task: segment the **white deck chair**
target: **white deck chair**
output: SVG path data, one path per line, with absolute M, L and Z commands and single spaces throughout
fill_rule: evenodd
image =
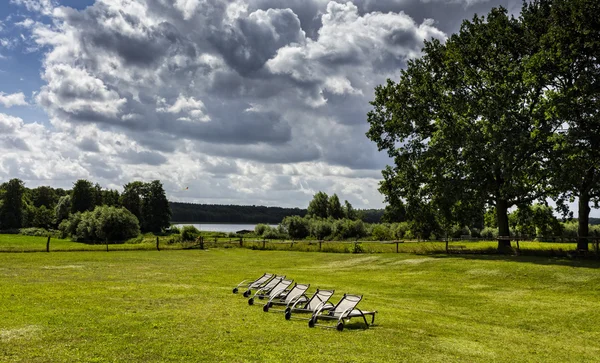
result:
M 269 299 L 273 298 L 277 298 L 282 296 L 286 293 L 288 288 L 293 282 L 292 280 L 281 279 L 278 283 L 270 289 L 267 293 L 260 290 L 255 293 L 252 297 L 247 300 L 249 305 L 254 305 L 254 300 L 257 296 L 260 299 L 269 298 Z
M 296 283 L 293 288 L 288 291 L 284 296 L 278 297 L 274 297 L 270 298 L 268 302 L 263 306 L 263 311 L 268 312 L 270 308 L 276 305 L 283 305 L 287 306 L 292 303 L 296 301 L 306 301 L 309 299 L 305 294 L 311 284 L 298 284 Z M 278 309 L 274 309 L 271 311 L 285 311 Z
M 306 301 L 296 301 L 291 304 L 287 304 L 285 311 L 285 319 L 290 320 L 294 312 L 314 314 L 317 310 L 321 309 L 323 311 L 334 308 L 334 305 L 329 302 L 329 300 L 333 294 L 334 294 L 335 290 L 323 290 L 317 289 L 314 295 Z M 297 318 L 299 319 L 303 319 L 305 318 Z M 308 318 L 305 319 L 310 320 Z
M 373 324 L 377 311 L 365 311 L 355 308 L 362 299 L 362 295 L 356 295 L 344 294 L 343 298 L 338 303 L 333 309 L 326 311 L 319 310 L 313 314 L 312 318 L 309 321 L 309 327 L 317 326 L 318 319 L 333 320 L 337 320 L 336 329 L 341 332 L 344 328 L 344 321 L 348 321 L 354 317 L 362 317 L 368 329 L 369 325 L 366 316 L 371 315 L 372 319 L 371 324 Z M 325 327 L 329 327 L 331 326 L 319 325 Z
M 274 275 L 269 273 L 266 273 L 254 281 L 244 280 L 238 284 L 234 289 L 233 287 L 233 293 L 236 294 L 239 290 L 240 287 L 245 287 L 249 290 L 250 289 L 256 289 L 261 287 L 262 285 L 267 283 Z

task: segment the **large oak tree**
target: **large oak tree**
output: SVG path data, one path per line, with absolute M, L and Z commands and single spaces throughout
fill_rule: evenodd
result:
M 483 203 L 496 208 L 500 236 L 509 236 L 508 209 L 514 205 L 527 204 L 546 195 L 547 170 L 543 161 L 548 159 L 549 142 L 557 126 L 544 114 L 544 78 L 532 73 L 528 65 L 532 56 L 539 51 L 540 30 L 524 23 L 523 19 L 510 17 L 504 8 L 495 8 L 485 17 L 476 17 L 463 23 L 459 32 L 453 35 L 444 43 L 434 40 L 425 43 L 422 57 L 409 62 L 397 83 L 390 80 L 375 90 L 374 109 L 367 115 L 370 126 L 367 136 L 394 159 L 396 165 L 387 167 L 383 172 L 384 179 L 380 189 L 386 196 L 388 201 L 405 200 L 409 210 L 411 204 L 427 203 L 436 207 L 446 220 L 462 220 L 465 211 L 478 209 Z M 510 241 L 499 240 L 499 249 L 510 247 Z

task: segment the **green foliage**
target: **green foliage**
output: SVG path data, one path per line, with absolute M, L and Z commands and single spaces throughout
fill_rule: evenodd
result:
M 255 227 L 254 231 L 257 236 L 262 236 L 264 233 L 269 227 L 268 225 L 264 224 L 257 224 Z
M 310 220 L 310 235 L 314 237 L 319 240 L 323 240 L 330 236 L 333 231 L 333 227 L 332 223 L 328 220 L 318 219 L 315 218 Z
M 27 224 L 33 227 L 43 228 L 48 229 L 54 226 L 55 223 L 54 212 L 52 209 L 48 209 L 44 204 L 39 207 L 32 207 L 31 210 L 30 222 Z
M 55 222 L 54 220 L 55 225 L 59 225 L 64 220 L 68 218 L 71 208 L 71 195 L 65 195 L 60 198 L 54 210 Z
M 71 195 L 71 213 L 90 211 L 94 209 L 94 188 L 91 182 L 81 179 L 74 183 L 74 186 Z
M 309 236 L 310 232 L 309 227 L 309 223 L 307 219 L 297 216 L 290 216 L 285 218 L 284 218 L 281 224 L 286 233 L 290 238 L 295 239 L 303 239 Z
M 23 196 L 25 189 L 23 182 L 18 179 L 11 179 L 10 181 L 1 185 L 0 188 L 2 191 L 2 204 L 0 208 L 0 229 L 17 229 L 22 227 L 23 223 L 23 210 L 24 206 L 23 201 Z
M 372 232 L 372 237 L 376 240 L 382 241 L 387 240 L 391 240 L 395 239 L 395 234 L 393 230 L 387 225 L 383 224 L 376 224 L 378 225 L 374 225 Z
M 327 194 L 319 191 L 318 193 L 314 195 L 313 200 L 309 204 L 307 211 L 307 215 L 317 217 L 323 218 L 327 218 L 328 216 L 329 203 L 329 199 Z M 338 201 L 339 203 L 339 198 Z
M 53 209 L 57 202 L 59 197 L 57 194 L 56 190 L 50 187 L 46 186 L 41 186 L 31 190 L 31 201 L 33 205 L 37 208 L 44 206 L 48 209 Z
M 267 239 L 284 239 L 288 237 L 285 233 L 281 233 L 278 228 L 272 228 L 268 226 L 265 227 L 267 227 L 263 232 L 261 235 L 262 238 Z
M 340 219 L 344 217 L 344 210 L 343 210 L 339 199 L 337 195 L 338 194 L 334 194 L 328 199 L 327 216 L 334 219 Z
M 142 206 L 143 221 L 142 223 L 142 231 L 158 233 L 170 226 L 171 214 L 169 203 L 167 199 L 161 181 L 155 180 L 146 184 L 143 189 Z
M 333 233 L 335 238 L 344 239 L 358 239 L 367 236 L 367 232 L 365 224 L 362 220 L 357 220 L 355 221 L 347 219 L 342 219 L 334 222 L 333 227 Z
M 187 225 L 183 227 L 181 231 L 181 237 L 183 241 L 195 241 L 196 239 L 200 234 L 200 232 L 195 226 L 191 225 Z
M 73 240 L 81 242 L 107 242 L 112 243 L 121 241 L 138 236 L 140 232 L 139 223 L 133 214 L 124 208 L 120 208 L 104 206 L 98 206 L 93 211 L 77 212 L 70 215 L 68 219 L 63 220 L 59 226 L 59 229 L 63 238 L 70 236 Z
M 346 200 L 345 199 L 343 210 L 344 218 L 354 220 L 358 218 L 356 210 L 355 210 L 351 204 L 351 203 Z

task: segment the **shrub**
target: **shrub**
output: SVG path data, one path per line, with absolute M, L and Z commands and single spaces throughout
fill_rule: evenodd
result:
M 174 225 L 169 226 L 171 227 L 165 231 L 169 234 L 181 234 L 181 229 L 178 227 Z
M 498 229 L 496 228 L 486 227 L 482 230 L 481 230 L 480 234 L 482 238 L 486 238 L 491 240 L 495 240 L 497 238 L 498 234 Z
M 34 227 L 30 228 L 22 228 L 19 230 L 19 234 L 29 236 L 46 236 L 50 235 L 52 236 L 56 236 L 57 234 L 55 230 L 49 230 L 42 228 L 37 228 Z
M 62 237 L 71 237 L 74 241 L 93 242 L 107 241 L 112 242 L 121 241 L 138 236 L 140 232 L 139 223 L 136 217 L 126 209 L 106 206 L 98 206 L 92 211 L 87 211 L 83 213 L 75 213 L 69 216 L 69 218 L 62 221 L 59 227 Z
M 326 220 L 312 219 L 310 225 L 310 235 L 320 240 L 324 239 L 332 234 L 333 228 L 332 223 Z
M 187 225 L 182 228 L 181 233 L 181 237 L 183 241 L 194 241 L 200 234 L 200 232 L 195 226 L 191 225 Z
M 373 226 L 372 235 L 375 240 L 383 241 L 386 240 L 393 240 L 394 238 L 394 234 L 393 232 L 387 225 L 383 224 L 377 224 Z
M 264 224 L 257 224 L 255 227 L 254 231 L 257 236 L 263 236 L 266 230 L 270 229 L 270 227 L 268 225 Z
M 277 228 L 272 228 L 268 226 L 265 227 L 267 227 L 264 231 L 262 235 L 263 238 L 268 239 L 284 239 L 288 236 L 279 232 Z
M 309 236 L 309 225 L 308 220 L 299 216 L 288 216 L 283 219 L 282 223 L 281 223 L 286 231 L 290 238 L 295 239 L 303 239 Z

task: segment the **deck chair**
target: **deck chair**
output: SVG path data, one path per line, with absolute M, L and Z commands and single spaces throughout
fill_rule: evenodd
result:
M 277 298 L 285 295 L 289 286 L 293 283 L 293 280 L 285 279 L 282 278 L 279 282 L 268 291 L 264 290 L 258 290 L 252 297 L 248 299 L 248 305 L 254 305 L 254 300 L 257 296 L 260 299 L 269 298 L 269 299 L 273 298 Z
M 275 275 L 273 278 L 264 283 L 260 286 L 251 288 L 250 287 L 245 291 L 243 295 L 244 297 L 248 297 L 252 295 L 252 290 L 254 290 L 257 292 L 264 291 L 268 292 L 269 291 L 282 280 L 286 277 L 283 275 Z
M 236 294 L 239 290 L 239 288 L 243 286 L 245 287 L 249 290 L 258 288 L 267 283 L 274 275 L 269 273 L 266 273 L 254 281 L 244 280 L 238 284 L 234 289 L 233 287 L 233 293 Z
M 293 312 L 306 313 L 314 314 L 318 310 L 325 311 L 334 308 L 334 305 L 329 302 L 329 300 L 333 294 L 334 294 L 335 290 L 323 290 L 317 289 L 314 295 L 305 301 L 295 301 L 287 305 L 285 311 L 285 319 L 290 320 Z M 303 319 L 305 318 L 297 318 L 299 319 Z M 308 318 L 305 319 L 310 320 Z
M 336 329 L 341 332 L 344 328 L 344 321 L 348 321 L 354 317 L 362 317 L 368 329 L 369 325 L 366 316 L 371 315 L 372 319 L 371 324 L 373 324 L 377 311 L 363 311 L 355 308 L 362 299 L 362 295 L 356 295 L 344 294 L 343 298 L 338 303 L 334 308 L 327 311 L 323 311 L 320 309 L 314 313 L 308 324 L 311 328 L 318 325 L 317 323 L 318 319 L 333 320 L 337 320 Z M 329 327 L 331 326 L 319 325 L 325 327 Z
M 296 301 L 306 301 L 309 299 L 305 294 L 311 284 L 300 284 L 296 283 L 292 289 L 288 290 L 288 292 L 284 295 L 280 297 L 274 297 L 270 298 L 268 302 L 263 306 L 263 311 L 268 312 L 270 308 L 276 305 L 283 305 L 287 306 L 292 303 Z M 285 311 L 278 309 L 273 309 L 273 311 Z

